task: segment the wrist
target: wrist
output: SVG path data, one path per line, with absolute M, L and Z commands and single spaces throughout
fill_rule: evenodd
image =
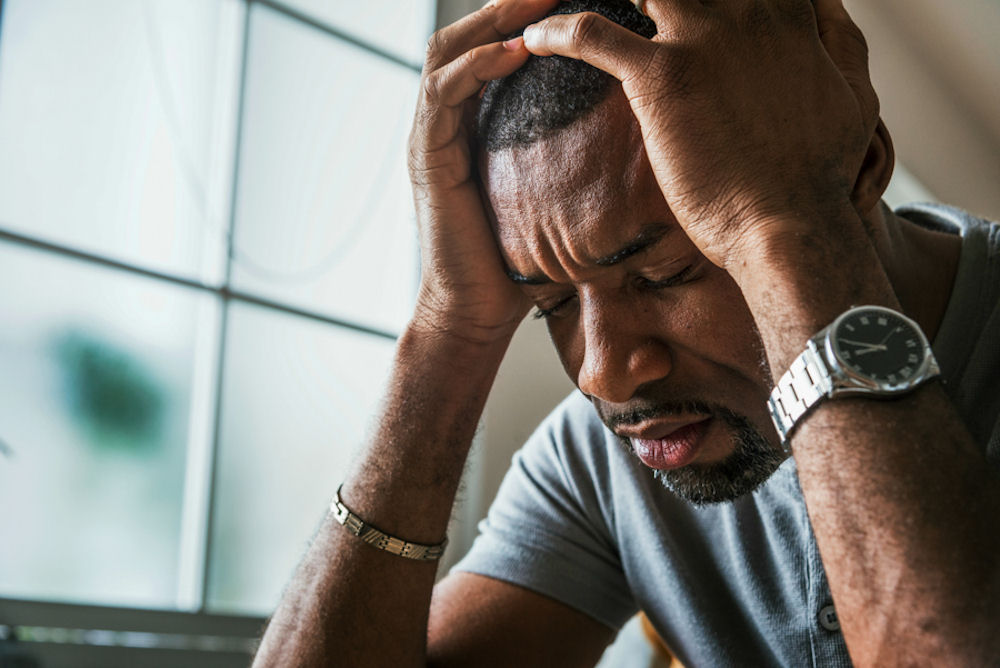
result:
M 429 313 L 416 312 L 398 339 L 397 356 L 403 354 L 410 363 L 437 368 L 446 374 L 470 379 L 484 371 L 492 377 L 504 356 L 516 329 L 516 325 L 511 327 L 482 327 L 445 319 Z
M 420 298 L 406 329 L 413 335 L 429 340 L 437 340 L 443 345 L 451 345 L 475 352 L 499 347 L 505 350 L 527 312 L 527 305 L 513 304 L 507 308 L 499 309 L 485 317 L 474 307 L 439 304 L 434 301 Z
M 844 208 L 810 216 L 786 216 L 770 220 L 756 228 L 763 232 L 743 241 L 728 270 L 739 286 L 758 326 L 773 371 L 778 377 L 804 348 L 806 341 L 852 306 L 868 304 L 900 309 L 899 304 L 875 246 L 858 214 L 849 204 Z
M 825 203 L 798 207 L 787 207 L 765 212 L 760 211 L 744 216 L 739 226 L 740 230 L 726 256 L 726 269 L 738 283 L 753 281 L 761 270 L 776 267 L 783 270 L 794 269 L 796 264 L 835 264 L 841 251 L 872 245 L 872 238 L 866 231 L 865 224 L 849 199 L 838 198 Z

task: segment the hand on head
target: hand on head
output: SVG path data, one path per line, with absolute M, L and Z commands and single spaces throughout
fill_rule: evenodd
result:
M 528 303 L 507 277 L 485 215 L 470 148 L 471 123 L 484 83 L 513 74 L 533 55 L 560 55 L 582 60 L 618 78 L 641 127 L 647 154 L 670 209 L 702 253 L 725 269 L 765 238 L 802 232 L 795 226 L 853 202 L 858 209 L 875 205 L 891 171 L 891 145 L 878 120 L 878 101 L 870 83 L 865 40 L 839 0 L 737 0 L 715 3 L 692 0 L 647 0 L 643 8 L 656 23 L 657 34 L 647 39 L 593 12 L 545 16 L 558 7 L 558 0 L 498 0 L 437 33 L 431 40 L 422 79 L 421 95 L 410 142 L 410 165 L 423 251 L 423 273 L 417 320 L 450 323 L 472 338 L 493 339 L 509 335 L 526 311 Z M 878 141 L 888 156 L 878 173 L 865 177 L 866 155 Z M 524 30 L 524 37 L 504 41 L 506 36 Z
M 538 56 L 561 55 L 584 60 L 618 78 L 640 123 L 648 156 L 671 210 L 703 253 L 722 268 L 739 259 L 742 250 L 760 243 L 761 236 L 799 232 L 786 226 L 786 219 L 816 217 L 851 200 L 878 122 L 878 102 L 869 80 L 866 42 L 839 0 L 744 0 L 710 3 L 693 0 L 648 0 L 643 7 L 657 25 L 657 36 L 647 40 L 594 13 L 551 16 L 525 29 L 525 49 Z
M 414 322 L 416 326 L 449 332 L 474 341 L 487 343 L 510 336 L 528 309 L 527 300 L 506 276 L 484 212 L 471 158 L 468 122 L 484 82 L 510 75 L 530 57 L 519 43 L 504 45 L 504 37 L 543 17 L 559 0 L 503 0 L 491 4 L 436 33 L 431 39 L 421 81 L 421 91 L 409 143 L 409 170 L 414 192 L 422 253 L 422 278 Z

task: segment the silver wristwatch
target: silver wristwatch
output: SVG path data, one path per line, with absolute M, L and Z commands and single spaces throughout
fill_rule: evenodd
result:
M 940 370 L 925 336 L 917 323 L 894 310 L 878 306 L 860 306 L 849 309 L 808 341 L 806 349 L 792 364 L 773 389 L 768 403 L 771 415 L 784 448 L 790 454 L 788 439 L 797 422 L 822 399 L 846 396 L 891 397 L 911 391 L 928 380 L 940 375 Z

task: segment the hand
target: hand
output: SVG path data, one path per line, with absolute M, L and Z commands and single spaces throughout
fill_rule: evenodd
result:
M 878 122 L 878 101 L 869 81 L 865 40 L 838 0 L 729 0 L 709 3 L 696 0 L 649 0 L 645 8 L 659 29 L 653 40 L 645 39 L 597 15 L 589 13 L 554 16 L 526 29 L 524 46 L 537 56 L 557 54 L 581 59 L 618 77 L 642 129 L 647 154 L 669 207 L 692 240 L 713 263 L 729 270 L 744 254 L 785 235 L 801 235 L 805 221 L 822 220 L 825 212 L 845 210 Z
M 415 199 L 422 255 L 422 276 L 414 323 L 425 329 L 448 332 L 476 342 L 491 342 L 510 335 L 530 307 L 525 296 L 505 275 L 503 265 L 483 209 L 482 198 L 473 177 L 469 142 L 471 117 L 478 94 L 486 81 L 507 76 L 525 63 L 529 55 L 518 40 L 504 46 L 503 37 L 544 16 L 559 0 L 497 0 L 432 36 L 421 80 L 421 91 L 409 144 L 409 169 Z

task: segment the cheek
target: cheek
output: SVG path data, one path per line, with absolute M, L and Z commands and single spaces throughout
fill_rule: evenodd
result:
M 714 368 L 725 367 L 753 385 L 763 387 L 770 387 L 770 376 L 760 339 L 753 318 L 737 285 L 723 270 L 714 267 L 704 275 L 684 288 L 661 293 L 651 292 L 616 301 L 612 304 L 605 300 L 602 307 L 613 323 L 607 339 L 599 342 L 602 346 L 627 347 L 648 345 L 667 346 L 682 371 L 685 356 L 698 361 L 685 371 L 697 373 L 696 368 L 708 373 L 705 363 Z M 577 378 L 584 359 L 588 343 L 582 323 L 583 313 L 578 309 L 570 316 L 547 321 L 549 334 L 565 371 L 573 379 Z M 583 309 L 596 307 L 587 303 Z
M 567 336 L 557 328 L 550 324 L 548 328 L 551 339 L 556 349 L 557 354 L 564 370 L 568 377 L 576 384 L 583 358 L 583 344 L 577 342 L 573 336 Z
M 546 321 L 548 332 L 564 370 L 569 377 L 575 384 L 585 356 L 586 349 L 585 334 L 581 322 L 581 315 L 579 309 L 575 309 L 571 316 L 565 317 L 553 318 Z
M 707 276 L 690 301 L 688 312 L 699 323 L 690 325 L 694 340 L 703 351 L 710 347 L 712 352 L 708 356 L 717 363 L 730 368 L 761 386 L 770 386 L 770 376 L 762 343 L 753 317 L 738 287 L 728 274 L 716 268 Z

